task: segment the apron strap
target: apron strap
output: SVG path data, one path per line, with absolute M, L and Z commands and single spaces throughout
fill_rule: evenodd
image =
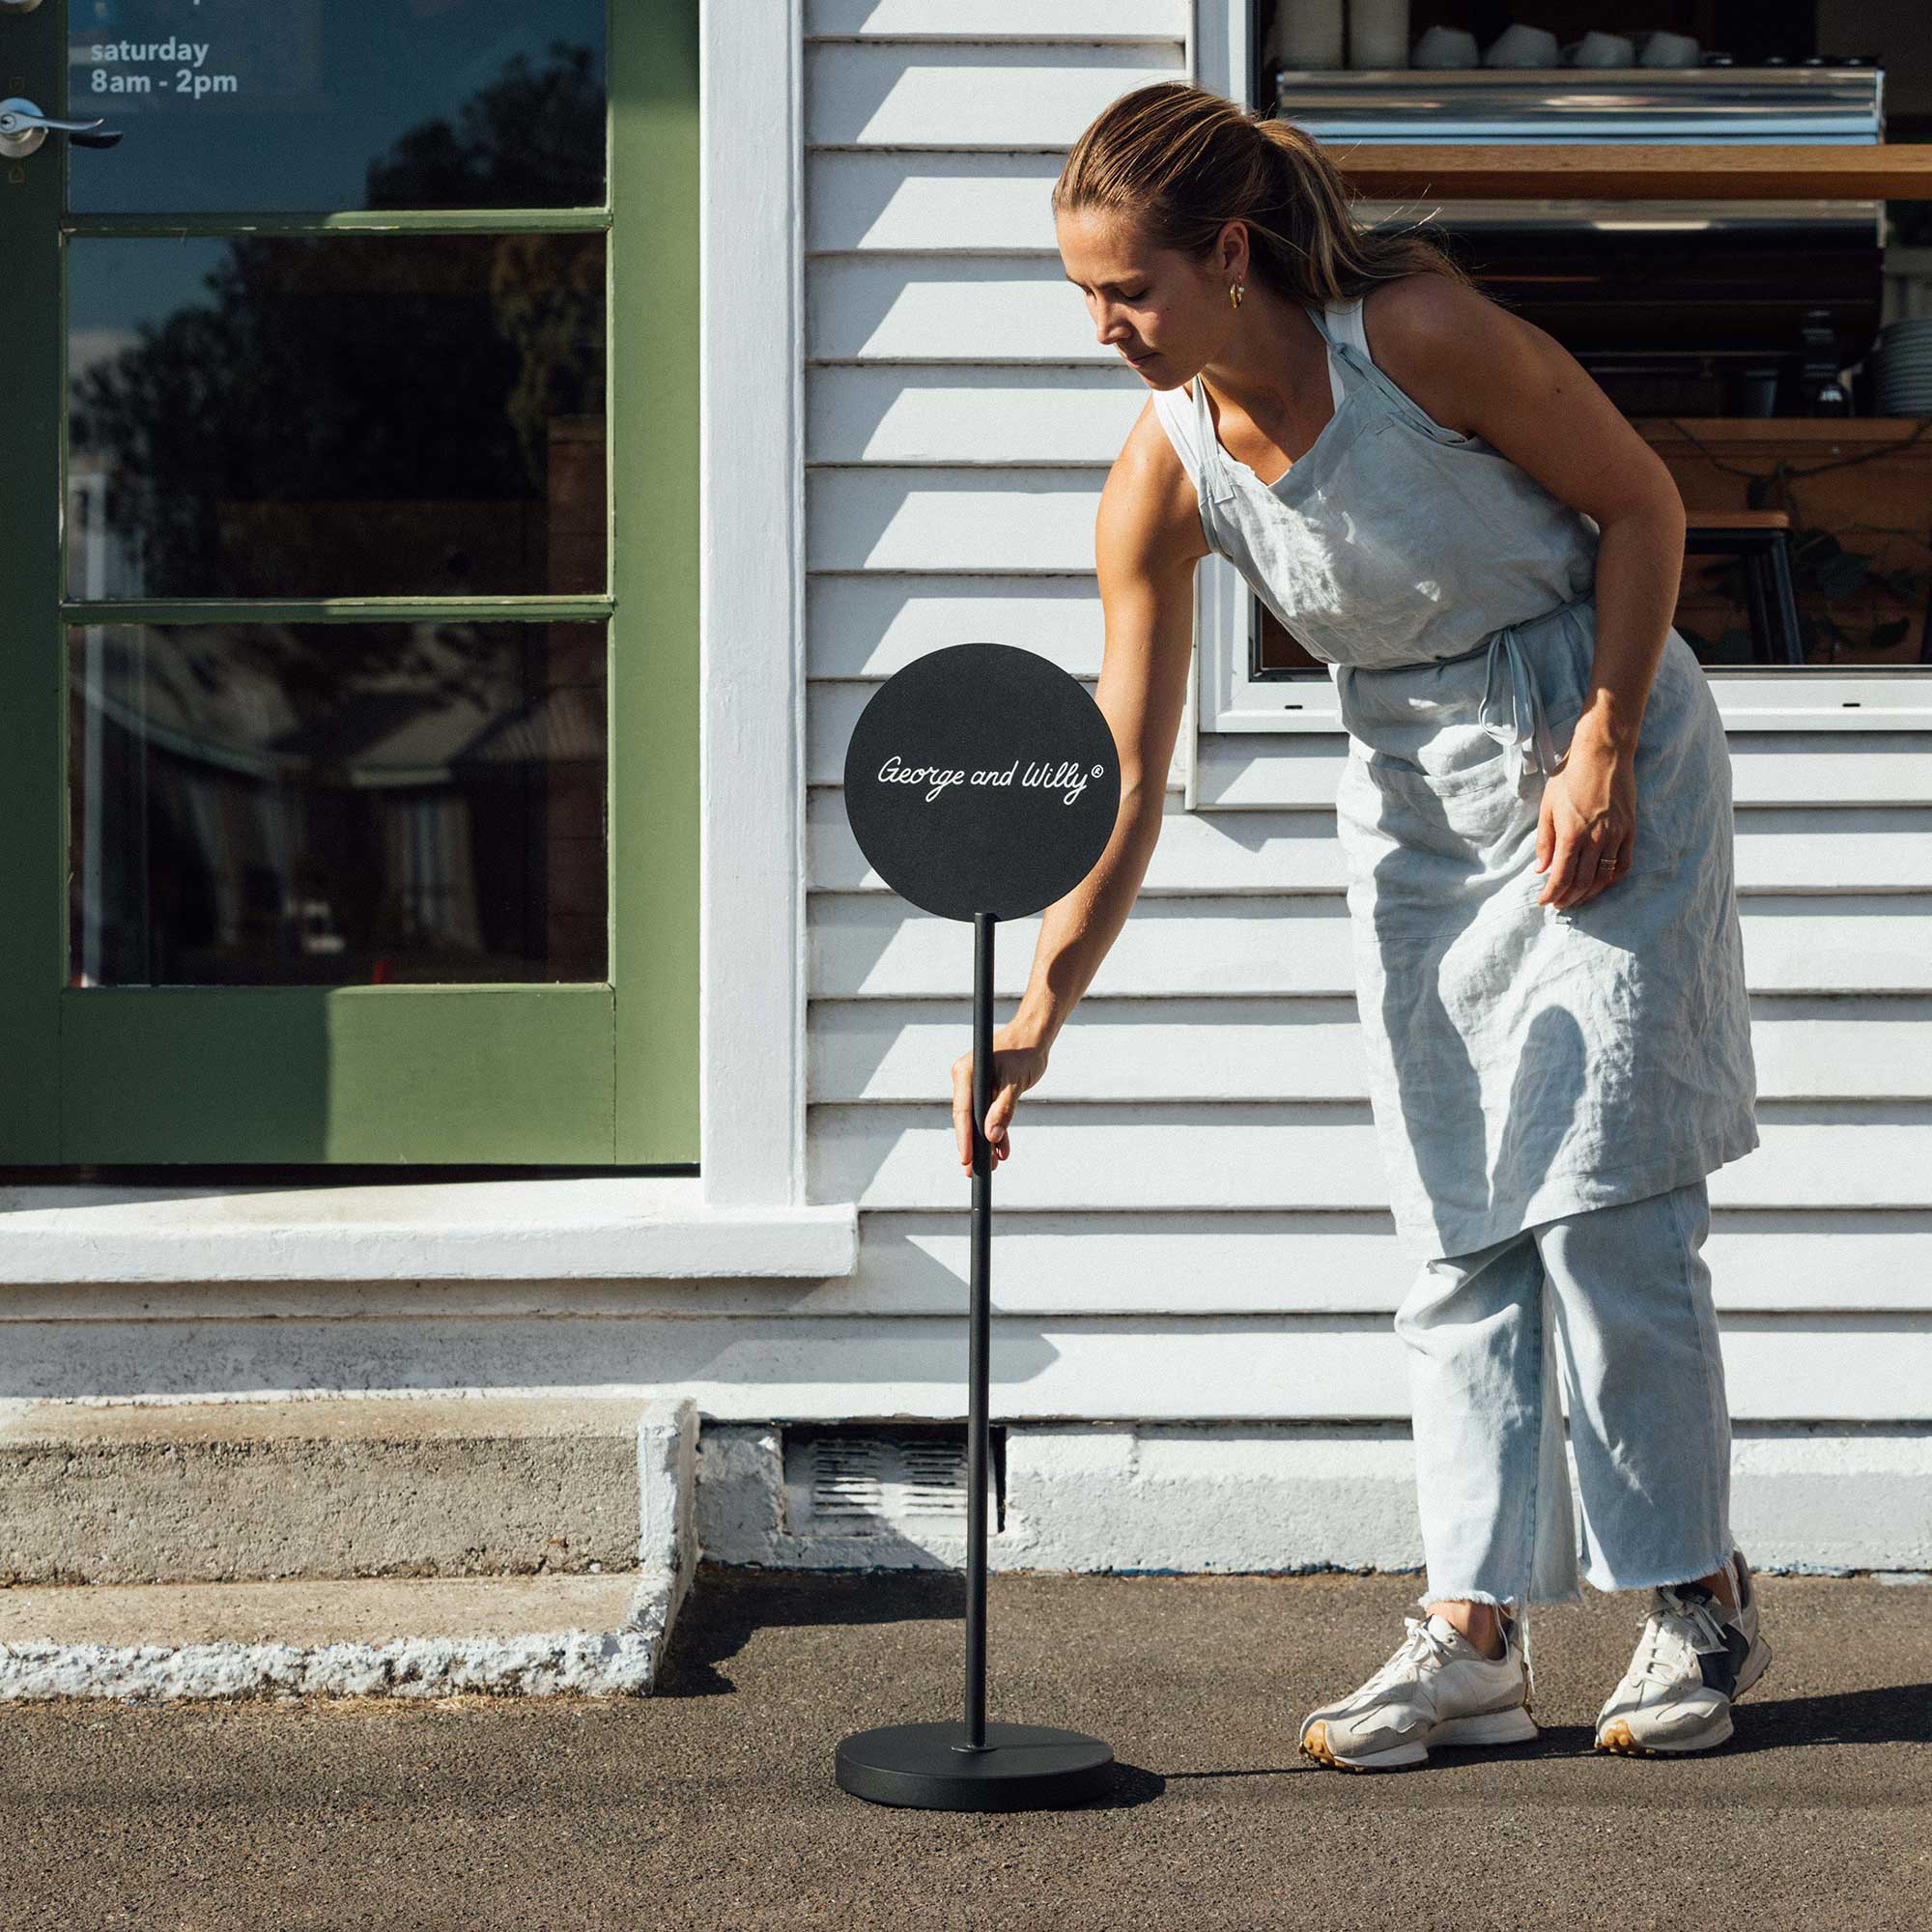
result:
M 1382 369 L 1353 342 L 1333 334 L 1318 317 L 1317 326 L 1329 340 L 1332 350 L 1358 384 L 1365 384 L 1375 391 L 1394 414 L 1435 442 L 1467 447 L 1481 440 L 1450 429 L 1437 422 Z
M 1195 439 L 1202 477 L 1211 502 L 1221 503 L 1234 497 L 1237 491 L 1227 455 L 1221 445 L 1208 410 L 1204 380 L 1198 371 L 1192 380 Z

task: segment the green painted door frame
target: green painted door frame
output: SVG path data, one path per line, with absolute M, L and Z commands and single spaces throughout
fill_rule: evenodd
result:
M 61 539 L 66 327 L 62 251 L 73 235 L 220 233 L 237 218 L 64 215 L 65 139 L 0 166 L 0 258 L 7 266 L 9 396 L 19 400 L 0 466 L 0 1163 L 36 1166 L 85 1163 L 418 1163 L 696 1164 L 698 1141 L 698 0 L 613 1 L 609 11 L 609 201 L 605 210 L 246 217 L 255 232 L 607 230 L 609 596 L 86 603 L 65 599 Z M 328 622 L 441 615 L 486 620 L 609 620 L 609 982 L 339 986 L 70 986 L 67 940 L 67 624 L 269 617 Z M 30 14 L 0 15 L 0 83 L 55 114 L 67 113 L 67 0 L 50 0 Z

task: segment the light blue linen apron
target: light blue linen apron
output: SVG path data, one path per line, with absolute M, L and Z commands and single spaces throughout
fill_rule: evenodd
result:
M 1202 382 L 1152 394 L 1156 412 L 1196 486 L 1205 536 L 1310 652 L 1331 664 L 1349 748 L 1336 797 L 1372 1106 L 1399 1238 L 1420 1260 L 1471 1253 L 1537 1222 L 1664 1191 L 1742 1156 L 1759 1144 L 1745 968 L 1735 898 L 1731 766 L 1722 723 L 1699 661 L 1673 627 L 1641 719 L 1635 756 L 1635 829 L 1628 873 L 1567 912 L 1535 903 L 1549 875 L 1534 868 L 1541 786 L 1561 761 L 1590 683 L 1598 526 L 1485 440 L 1439 426 L 1371 360 L 1357 299 L 1307 308 L 1328 345 L 1337 411 L 1311 449 L 1271 487 L 1221 446 Z

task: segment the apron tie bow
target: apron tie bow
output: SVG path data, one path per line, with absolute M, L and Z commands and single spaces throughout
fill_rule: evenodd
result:
M 1538 685 L 1518 635 L 1518 625 L 1511 624 L 1496 630 L 1488 646 L 1485 687 L 1478 716 L 1481 728 L 1504 746 L 1513 781 L 1520 792 L 1526 773 L 1533 770 L 1547 778 L 1559 770 L 1567 754 L 1558 750 L 1548 724 Z M 1498 668 L 1503 669 L 1508 715 L 1492 715 Z

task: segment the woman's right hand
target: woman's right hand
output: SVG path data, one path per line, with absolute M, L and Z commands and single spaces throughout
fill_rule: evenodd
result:
M 1009 1025 L 993 1029 L 993 1089 L 985 1124 L 991 1167 L 996 1167 L 1010 1152 L 1010 1120 L 1019 1095 L 1040 1080 L 1048 1064 L 1048 1048 L 1024 1036 L 1015 1036 Z M 952 1064 L 952 1113 L 961 1166 L 968 1174 L 972 1172 L 974 1056 L 970 1049 Z

